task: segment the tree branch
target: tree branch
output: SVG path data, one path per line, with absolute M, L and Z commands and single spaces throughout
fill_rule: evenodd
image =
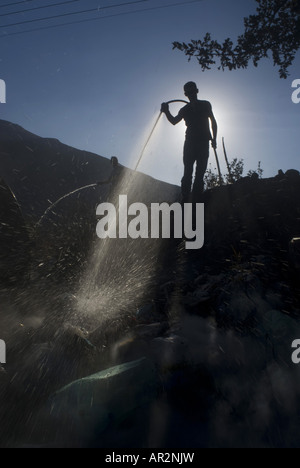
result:
M 226 39 L 222 44 L 212 39 L 208 32 L 202 40 L 192 40 L 189 44 L 177 42 L 173 42 L 173 49 L 177 49 L 184 52 L 190 62 L 193 56 L 196 58 L 203 71 L 208 70 L 219 60 L 220 64 L 217 68 L 223 70 L 227 69 L 232 70 L 248 67 L 251 60 L 256 68 L 260 60 L 269 56 L 271 51 L 274 65 L 279 67 L 279 73 L 281 78 L 287 78 L 289 68 L 293 62 L 296 54 L 300 47 L 300 0 L 257 0 L 258 5 L 256 15 L 251 15 L 244 19 L 245 31 L 242 35 L 237 38 L 237 42 L 235 46 L 230 38 Z

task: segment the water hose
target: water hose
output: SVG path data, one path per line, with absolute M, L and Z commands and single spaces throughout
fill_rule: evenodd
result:
M 43 220 L 47 217 L 48 213 L 52 211 L 59 203 L 70 196 L 87 189 L 98 186 L 100 184 L 91 184 L 77 189 L 63 196 L 56 201 L 48 207 L 36 225 L 36 227 L 38 227 L 42 224 Z M 146 148 L 151 138 L 160 119 L 162 114 L 162 112 L 161 111 L 148 138 L 144 146 L 140 157 L 136 166 L 135 171 L 137 171 L 137 169 L 143 157 Z M 188 104 L 188 102 L 183 100 L 171 100 L 166 104 L 170 104 L 178 102 Z M 15 195 L 14 198 L 16 199 Z
M 219 160 L 216 148 L 213 148 L 214 150 L 217 166 L 219 177 L 219 183 L 221 187 L 223 184 L 223 179 L 220 166 Z
M 189 104 L 188 101 L 182 100 L 170 100 L 172 101 L 168 101 L 166 104 L 176 103 L 178 102 L 182 103 Z
M 224 152 L 225 160 L 228 170 L 230 181 L 232 183 L 234 183 L 234 180 L 232 174 L 231 169 L 228 158 L 225 145 L 225 141 L 224 136 L 222 140 L 223 144 L 223 150 Z
M 161 111 L 157 119 L 149 136 L 142 150 L 141 154 L 137 163 L 134 170 L 137 171 L 137 170 L 144 155 L 144 153 L 153 134 L 161 117 L 162 113 Z M 178 102 L 188 104 L 188 102 L 183 100 L 172 100 L 165 103 L 168 104 L 176 103 Z

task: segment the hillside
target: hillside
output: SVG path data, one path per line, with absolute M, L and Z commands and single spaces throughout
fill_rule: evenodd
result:
M 0 119 L 0 175 L 14 193 L 21 207 L 24 216 L 30 216 L 35 222 L 39 219 L 50 205 L 66 194 L 84 186 L 98 182 L 108 180 L 111 174 L 111 168 L 110 159 L 91 153 L 79 150 L 68 146 L 55 139 L 40 137 L 29 132 L 17 125 Z M 166 199 L 174 197 L 175 187 L 155 180 L 147 176 L 140 176 L 139 184 L 146 187 L 149 196 L 153 198 L 159 194 L 159 199 Z M 131 171 L 125 170 L 129 175 Z
M 182 239 L 115 239 L 103 241 L 95 237 L 94 203 L 111 197 L 112 192 L 100 186 L 70 196 L 58 203 L 37 226 L 30 224 L 28 255 L 18 281 L 7 285 L 2 277 L 0 293 L 2 304 L 0 319 L 1 338 L 6 341 L 10 357 L 0 373 L 0 447 L 194 448 L 211 447 L 299 447 L 300 380 L 298 366 L 292 362 L 292 342 L 300 337 L 300 173 L 292 170 L 269 179 L 244 178 L 233 185 L 216 188 L 205 193 L 205 245 L 200 251 L 187 251 Z M 23 134 L 23 143 L 7 139 L 6 151 L 16 151 L 19 170 L 35 183 L 35 197 L 43 199 L 43 204 L 35 203 L 25 178 L 18 192 L 18 175 L 10 175 L 8 182 L 20 199 L 21 209 L 38 219 L 48 206 L 47 197 L 56 187 L 39 185 L 39 178 L 30 164 L 28 168 L 20 155 L 25 154 L 28 161 L 39 158 L 45 184 L 49 161 L 57 161 L 57 152 L 49 150 L 46 158 L 41 148 L 49 143 L 13 126 L 10 130 Z M 49 172 L 50 179 L 65 174 L 53 196 L 65 195 L 66 179 L 71 190 L 94 181 L 94 175 L 81 165 L 83 158 L 99 158 L 106 177 L 111 171 L 108 161 L 52 142 L 66 157 Z M 145 202 L 177 200 L 179 189 L 122 168 L 125 182 L 122 187 L 132 200 Z M 2 212 L 2 221 L 9 218 L 8 225 L 15 226 L 19 221 L 27 229 L 16 200 L 7 186 L 2 184 L 2 205 L 8 208 Z M 74 171 L 72 155 L 77 155 L 80 165 L 75 180 L 69 174 L 70 164 Z M 12 162 L 8 152 L 3 164 L 8 178 Z M 20 243 L 21 234 L 10 229 L 7 233 Z M 36 142 L 36 153 L 23 148 L 30 143 Z
M 16 270 L 22 272 L 33 264 L 33 271 L 41 263 L 46 265 L 48 258 L 57 273 L 57 261 L 66 261 L 67 267 L 73 260 L 76 266 L 85 261 L 95 234 L 96 218 L 96 205 L 111 198 L 114 189 L 111 183 L 104 183 L 110 180 L 113 171 L 110 159 L 70 147 L 54 139 L 40 137 L 29 132 L 17 125 L 0 119 L 0 174 L 6 189 L 5 194 L 1 192 L 2 210 L 0 222 L 7 223 L 7 212 L 6 207 L 8 198 L 14 199 L 18 207 L 18 214 L 6 229 L 2 226 L 2 267 L 0 271 L 0 277 L 16 280 L 20 277 L 15 275 Z M 120 165 L 120 169 L 122 173 L 120 190 L 123 194 L 127 194 L 131 203 L 137 201 L 149 204 L 153 202 L 173 201 L 179 197 L 179 188 L 128 169 Z M 76 192 L 80 188 L 95 184 L 99 182 L 104 184 Z M 60 263 L 60 271 L 64 271 L 65 266 Z M 18 225 L 23 226 L 20 234 Z M 33 247 L 35 253 L 29 255 Z M 54 204 L 62 198 L 61 202 Z M 8 251 L 10 260 L 7 259 Z M 46 211 L 46 216 L 42 218 Z

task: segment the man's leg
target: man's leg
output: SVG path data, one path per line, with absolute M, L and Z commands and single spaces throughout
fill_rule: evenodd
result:
M 184 147 L 184 175 L 182 179 L 181 185 L 182 193 L 182 198 L 183 202 L 188 202 L 191 191 L 192 186 L 193 174 L 194 164 L 196 159 L 194 149 L 192 144 L 186 141 Z
M 193 201 L 197 203 L 201 201 L 201 199 L 204 189 L 204 179 L 205 173 L 207 169 L 209 157 L 209 142 L 204 141 L 199 143 L 197 146 L 197 163 L 196 174 L 194 183 L 193 188 Z

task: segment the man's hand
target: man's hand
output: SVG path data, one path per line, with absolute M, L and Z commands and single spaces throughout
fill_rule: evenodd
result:
M 161 111 L 162 113 L 166 113 L 169 112 L 169 104 L 167 103 L 162 103 L 161 107 Z
M 180 113 L 175 117 L 171 114 L 169 108 L 169 104 L 167 103 L 163 103 L 161 106 L 161 113 L 165 113 L 166 116 L 169 122 L 173 125 L 175 125 L 179 123 L 182 119 L 183 118 L 181 114 Z
M 217 149 L 217 143 L 216 139 L 212 139 L 212 147 L 213 149 Z

